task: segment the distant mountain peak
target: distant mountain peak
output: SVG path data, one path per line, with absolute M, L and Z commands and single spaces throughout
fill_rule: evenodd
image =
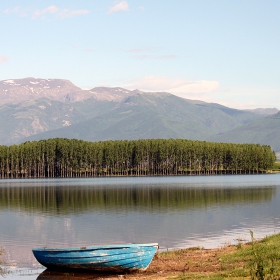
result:
M 66 98 L 67 94 L 74 92 L 78 92 L 82 90 L 81 89 L 68 80 L 60 79 L 44 79 L 29 77 L 30 78 L 16 79 L 11 79 L 0 81 L 0 105 L 10 103 L 17 103 L 22 102 L 26 100 L 32 100 L 40 98 L 48 98 L 52 100 L 67 101 Z
M 133 92 L 129 90 L 119 87 L 96 87 L 92 89 L 88 92 L 92 95 L 90 96 L 93 97 L 98 100 L 108 101 L 112 101 L 119 102 L 125 99 L 130 96 Z

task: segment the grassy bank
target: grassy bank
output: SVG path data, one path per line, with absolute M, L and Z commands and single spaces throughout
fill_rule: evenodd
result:
M 276 161 L 278 162 L 275 162 L 273 166 L 272 171 L 280 172 L 280 161 Z
M 234 279 L 280 279 L 280 234 L 265 238 L 260 241 L 255 241 L 252 234 L 252 242 L 245 244 L 241 244 L 225 247 L 218 249 L 208 250 L 196 248 L 158 254 L 151 266 L 149 271 L 158 275 L 151 275 L 145 279 L 175 279 L 179 280 L 190 279 L 206 279 L 211 280 Z

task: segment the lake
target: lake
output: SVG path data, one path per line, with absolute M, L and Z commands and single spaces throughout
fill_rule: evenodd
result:
M 280 226 L 279 214 L 280 210 L 280 174 L 264 174 L 257 175 L 184 176 L 164 177 L 130 177 L 79 179 L 20 179 L 0 180 L 0 247 L 6 248 L 5 260 L 14 273 L 8 274 L 6 279 L 36 279 L 38 275 L 43 269 L 35 260 L 30 249 L 34 247 L 43 247 L 86 246 L 96 244 L 131 243 L 141 243 L 158 242 L 162 251 L 190 247 L 198 247 L 210 248 L 219 247 L 240 242 L 250 241 L 250 229 L 257 238 L 279 232 Z

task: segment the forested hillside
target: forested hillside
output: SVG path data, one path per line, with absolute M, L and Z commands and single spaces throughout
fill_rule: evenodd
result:
M 264 172 L 272 167 L 275 161 L 275 155 L 269 146 L 252 144 L 234 144 L 216 143 L 178 139 L 163 140 L 163 139 L 125 141 L 87 142 L 81 140 L 57 139 L 51 139 L 24 143 L 19 145 L 7 146 L 0 146 L 0 178 L 20 178 L 85 177 L 110 176 L 142 176 L 220 174 L 240 174 Z

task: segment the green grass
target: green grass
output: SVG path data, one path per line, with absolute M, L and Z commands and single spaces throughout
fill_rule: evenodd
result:
M 2 264 L 1 257 L 4 253 L 4 249 L 2 248 L 0 248 L 0 276 L 4 277 L 4 272 L 2 268 L 1 267 Z
M 280 276 L 280 234 L 274 236 L 268 237 L 259 242 L 256 242 L 253 237 L 253 233 L 251 232 L 253 241 L 250 244 L 250 246 L 242 247 L 238 250 L 231 254 L 226 255 L 221 258 L 225 275 L 229 275 L 232 277 L 245 277 L 251 279 L 280 279 L 275 277 Z
M 273 167 L 273 171 L 280 171 L 280 162 L 275 162 Z
M 237 245 L 237 250 L 230 253 L 222 253 L 218 257 L 221 264 L 221 269 L 220 271 L 208 273 L 204 272 L 193 274 L 184 273 L 177 276 L 169 278 L 178 280 L 195 279 L 221 280 L 226 279 L 241 279 L 264 280 L 271 280 L 280 279 L 280 234 L 275 235 L 265 238 L 260 241 L 254 241 L 253 232 L 251 232 L 252 242 L 242 245 L 241 244 Z

